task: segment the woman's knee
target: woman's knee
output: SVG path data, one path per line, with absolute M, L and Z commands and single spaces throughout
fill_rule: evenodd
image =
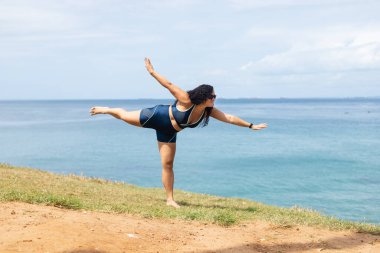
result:
M 166 161 L 162 161 L 162 165 L 163 169 L 168 170 L 172 170 L 173 168 L 173 164 L 174 160 L 168 160 Z
M 161 156 L 161 162 L 163 169 L 166 169 L 171 170 L 173 167 L 174 159 L 175 155 L 176 145 L 175 143 L 168 143 L 158 142 L 159 151 Z

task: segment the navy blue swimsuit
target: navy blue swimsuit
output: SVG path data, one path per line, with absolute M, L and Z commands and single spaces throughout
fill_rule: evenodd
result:
M 140 115 L 140 123 L 142 127 L 147 128 L 151 128 L 156 130 L 157 139 L 159 142 L 174 143 L 176 142 L 176 136 L 178 131 L 174 128 L 171 122 L 169 114 L 170 105 L 156 105 L 156 106 L 149 108 L 142 109 Z M 176 101 L 172 107 L 173 116 L 178 125 L 183 129 L 187 127 L 193 128 L 199 125 L 204 117 L 205 112 L 203 112 L 201 117 L 198 120 L 198 121 L 192 124 L 189 124 L 189 120 L 192 113 L 195 107 L 194 103 L 190 108 L 185 111 L 179 111 L 176 106 Z
M 183 129 L 187 127 L 194 128 L 199 125 L 199 124 L 202 120 L 204 116 L 204 110 L 201 116 L 198 120 L 198 121 L 192 124 L 189 124 L 189 120 L 191 115 L 193 111 L 196 106 L 194 103 L 191 107 L 184 111 L 180 111 L 176 106 L 176 102 L 175 102 L 172 107 L 173 116 L 178 125 Z

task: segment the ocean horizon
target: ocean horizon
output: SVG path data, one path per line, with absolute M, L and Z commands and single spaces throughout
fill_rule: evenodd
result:
M 380 99 L 380 96 L 356 96 L 338 97 L 332 96 L 334 97 L 235 97 L 231 98 L 219 97 L 216 99 L 221 100 L 332 100 L 363 99 L 367 100 L 368 99 L 376 99 L 374 100 Z M 59 98 L 61 99 L 53 98 L 32 98 L 10 99 L 0 99 L 0 102 L 25 101 L 82 101 L 112 101 L 129 100 L 133 101 L 138 100 L 150 100 L 169 101 L 174 99 L 170 97 L 166 98 L 94 98 Z
M 175 175 L 175 189 L 231 197 L 245 198 L 269 204 L 286 207 L 298 206 L 315 210 L 325 214 L 348 220 L 380 224 L 380 97 L 351 97 L 347 98 L 237 98 L 228 99 L 217 98 L 215 106 L 225 112 L 255 123 L 267 122 L 269 126 L 266 130 L 256 131 L 223 123 L 211 118 L 208 127 L 185 130 L 179 133 L 177 139 L 177 149 L 174 167 Z M 161 187 L 161 165 L 154 130 L 133 127 L 108 115 L 89 116 L 89 109 L 93 106 L 121 107 L 130 110 L 137 110 L 160 103 L 169 105 L 174 99 L 159 99 L 142 98 L 132 99 L 0 100 L 0 150 L 0 162 L 20 166 L 32 167 L 58 173 L 83 175 L 121 181 L 145 187 Z

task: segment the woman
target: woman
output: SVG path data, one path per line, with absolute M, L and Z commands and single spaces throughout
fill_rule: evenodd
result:
M 214 107 L 214 103 L 216 96 L 212 86 L 204 84 L 190 91 L 186 92 L 179 87 L 170 82 L 162 76 L 155 72 L 149 59 L 145 57 L 145 64 L 148 71 L 160 84 L 169 90 L 176 99 L 173 105 L 157 105 L 151 108 L 147 108 L 137 111 L 127 111 L 121 108 L 95 107 L 91 108 L 90 115 L 103 114 L 109 114 L 130 124 L 135 126 L 155 129 L 157 137 L 162 166 L 162 180 L 167 196 L 167 205 L 179 208 L 180 206 L 174 201 L 173 194 L 174 177 L 173 166 L 176 148 L 176 134 L 187 127 L 193 128 L 202 123 L 202 126 L 206 126 L 210 116 L 220 121 L 244 127 L 248 127 L 253 130 L 258 130 L 268 127 L 265 123 L 254 125 L 235 116 L 226 114 Z

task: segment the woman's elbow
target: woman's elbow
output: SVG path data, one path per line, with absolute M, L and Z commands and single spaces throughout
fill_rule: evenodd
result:
M 236 118 L 232 115 L 227 115 L 226 119 L 227 117 L 227 123 L 234 124 L 236 122 Z

